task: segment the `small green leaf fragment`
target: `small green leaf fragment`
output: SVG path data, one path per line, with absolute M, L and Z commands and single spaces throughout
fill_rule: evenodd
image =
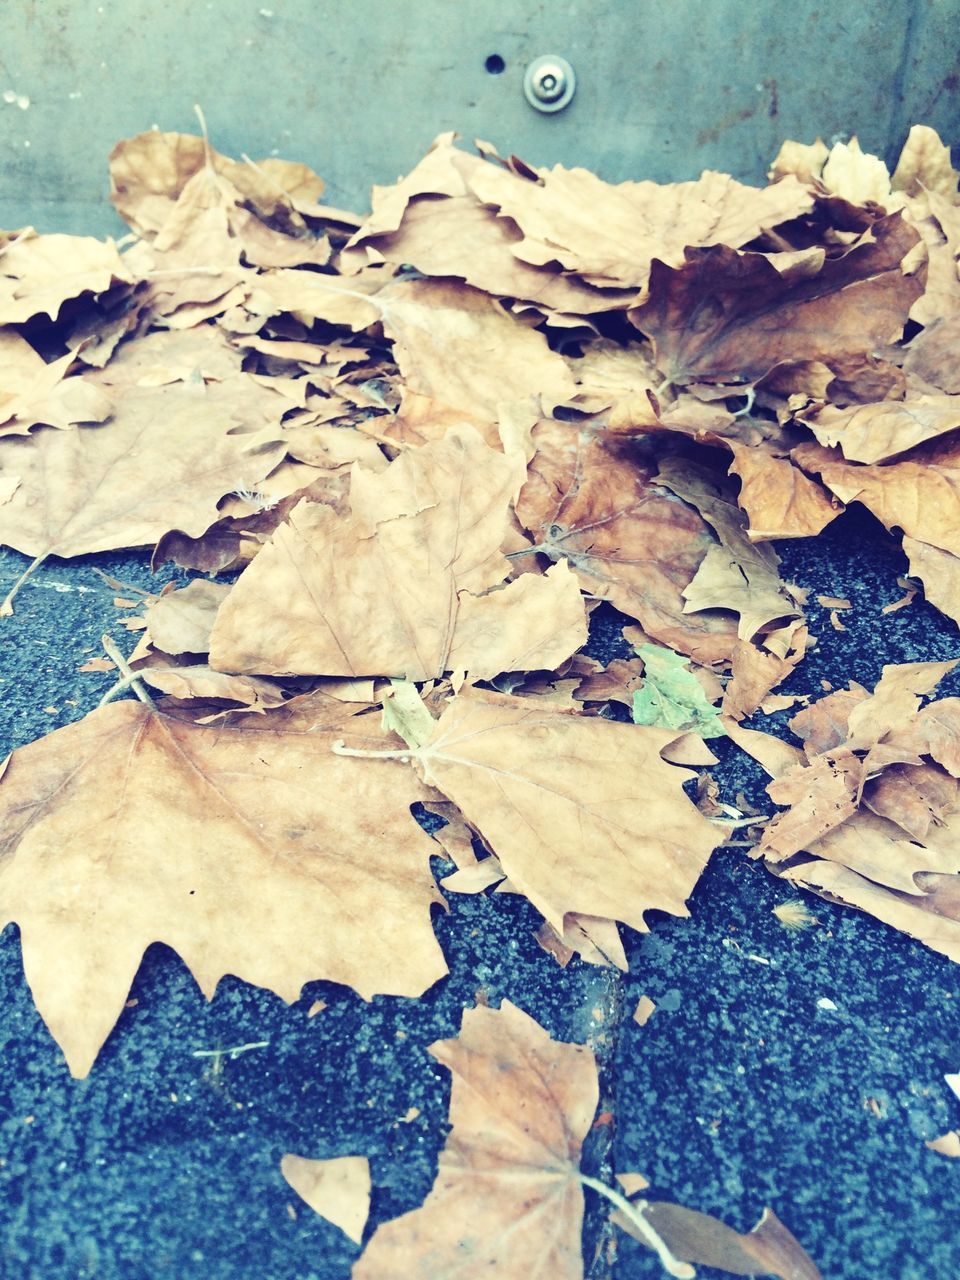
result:
M 383 702 L 382 722 L 384 729 L 397 733 L 411 749 L 416 750 L 426 742 L 435 728 L 435 721 L 420 697 L 415 683 L 402 680 L 391 680 L 391 689 Z
M 634 691 L 632 714 L 635 724 L 696 732 L 705 738 L 724 736 L 725 732 L 716 709 L 708 700 L 697 678 L 688 668 L 686 657 L 667 648 L 645 643 L 635 649 L 644 662 L 644 682 L 641 688 Z

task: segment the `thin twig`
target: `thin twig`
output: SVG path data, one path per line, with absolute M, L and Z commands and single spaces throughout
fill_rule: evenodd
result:
M 0 606 L 0 617 L 8 617 L 13 615 L 13 600 L 21 587 L 27 580 L 38 566 L 47 558 L 48 552 L 43 552 L 34 559 L 16 581 Z
M 104 650 L 117 667 L 122 677 L 120 684 L 123 688 L 132 688 L 137 697 L 153 710 L 158 710 L 152 696 L 147 691 L 142 678 L 130 668 L 127 661 L 109 635 L 104 634 L 101 639 Z M 101 701 L 101 705 L 115 695 L 112 689 Z

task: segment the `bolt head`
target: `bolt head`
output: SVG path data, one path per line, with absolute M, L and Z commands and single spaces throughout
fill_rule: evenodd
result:
M 545 64 L 539 68 L 531 86 L 534 94 L 540 101 L 547 102 L 555 101 L 562 96 L 566 88 L 566 75 L 563 69 L 558 64 Z

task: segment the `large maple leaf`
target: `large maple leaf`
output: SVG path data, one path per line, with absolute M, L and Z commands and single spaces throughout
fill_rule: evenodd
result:
M 162 940 L 182 955 L 208 998 L 228 972 L 294 1000 L 306 981 L 323 978 L 350 985 L 367 998 L 378 992 L 417 996 L 447 971 L 430 923 L 430 906 L 440 898 L 428 870 L 430 843 L 408 811 L 417 791 L 409 770 L 388 761 L 365 761 L 365 769 L 330 752 L 331 736 L 351 713 L 340 704 L 315 697 L 290 710 L 209 728 L 158 714 L 137 702 L 115 703 L 14 753 L 0 787 L 0 919 L 20 924 L 25 971 L 40 1013 L 59 1043 L 75 1076 L 85 1075 L 118 1017 L 146 947 Z M 373 729 L 372 745 L 384 746 L 384 736 Z
M 598 1078 L 594 1055 L 581 1045 L 558 1043 L 528 1015 L 505 1000 L 499 1011 L 481 1007 L 464 1012 L 461 1036 L 430 1045 L 430 1053 L 453 1073 L 450 1115 L 452 1130 L 440 1158 L 437 1181 L 423 1206 L 378 1228 L 352 1273 L 353 1280 L 435 1280 L 440 1275 L 459 1279 L 548 1275 L 555 1280 L 580 1280 L 582 1273 L 581 1237 L 583 1193 L 578 1174 L 581 1145 L 592 1121 L 598 1100 Z
M 630 314 L 634 324 L 655 343 L 658 366 L 676 386 L 693 381 L 748 383 L 763 377 L 781 363 L 823 359 L 871 351 L 876 346 L 900 338 L 912 302 L 922 293 L 922 283 L 902 270 L 903 259 L 917 241 L 917 234 L 895 214 L 873 225 L 841 258 L 789 255 L 786 265 L 757 252 L 740 253 L 726 246 L 687 250 L 687 262 L 676 269 L 656 260 L 651 271 L 649 302 Z
M 302 503 L 246 570 L 222 606 L 211 637 L 211 665 L 230 672 L 400 676 L 423 681 L 449 670 L 469 670 L 475 679 L 489 678 L 503 671 L 553 667 L 572 654 L 586 639 L 585 611 L 575 579 L 563 568 L 547 578 L 527 574 L 500 589 L 510 565 L 499 549 L 507 532 L 509 505 L 523 478 L 523 461 L 519 455 L 505 456 L 487 447 L 471 427 L 455 429 L 438 442 L 403 454 L 383 473 L 373 474 L 358 466 L 352 474 L 349 515 L 339 515 L 326 506 Z
M 533 700 L 469 688 L 450 701 L 428 735 L 408 753 L 426 780 L 455 803 L 496 854 L 513 887 L 526 895 L 560 934 L 568 914 L 577 913 L 618 920 L 645 932 L 644 913 L 652 908 L 686 916 L 685 903 L 717 842 L 718 831 L 683 794 L 682 784 L 694 775 L 665 762 L 659 752 L 678 736 L 676 731 L 628 725 L 541 707 Z

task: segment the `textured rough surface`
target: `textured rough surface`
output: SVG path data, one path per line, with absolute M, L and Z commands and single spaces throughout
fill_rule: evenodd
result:
M 456 1034 L 463 1006 L 509 998 L 562 1039 L 590 1041 L 602 1060 L 601 1107 L 615 1116 L 588 1139 L 584 1168 L 644 1172 L 652 1194 L 715 1213 L 745 1231 L 770 1203 L 832 1280 L 880 1275 L 912 1280 L 960 1273 L 960 1245 L 948 1207 L 960 1198 L 960 1164 L 925 1148 L 924 1141 L 960 1125 L 960 1107 L 942 1077 L 960 1069 L 960 968 L 863 915 L 806 897 L 817 923 L 804 932 L 787 933 L 770 908 L 798 895 L 735 849 L 715 854 L 689 905 L 691 920 L 654 915 L 649 936 L 625 931 L 631 974 L 613 977 L 574 959 L 564 971 L 532 940 L 539 918 L 527 903 L 508 895 L 450 896 L 452 911 L 435 922 L 452 974 L 417 1002 L 379 996 L 368 1004 L 333 984 L 312 983 L 293 1006 L 228 977 L 208 1006 L 180 961 L 163 946 L 149 949 L 120 1023 L 87 1081 L 73 1082 L 31 1003 L 13 928 L 0 941 L 3 1162 L 0 1166 L 0 1273 L 38 1280 L 262 1280 L 262 1276 L 347 1280 L 356 1248 L 294 1199 L 280 1172 L 281 1154 L 369 1156 L 374 1189 L 371 1227 L 418 1205 L 431 1185 L 444 1131 L 450 1077 L 425 1052 L 431 1041 Z M 855 510 L 811 542 L 780 543 L 784 576 L 811 589 L 811 629 L 821 640 L 786 684 L 787 691 L 820 693 L 820 681 L 875 683 L 885 662 L 945 660 L 960 652 L 957 628 L 920 601 L 889 615 L 879 610 L 902 594 L 895 580 L 905 561 L 878 524 Z M 112 674 L 77 673 L 108 629 L 126 651 L 133 646 L 93 562 L 133 585 L 156 586 L 142 558 L 107 556 L 43 567 L 18 597 L 16 617 L 4 623 L 0 751 L 80 717 L 112 682 Z M 654 1257 L 621 1235 L 613 1262 L 589 1192 L 584 1250 L 591 1280 L 653 1280 L 662 1273 Z M 723 799 L 766 803 L 760 769 L 724 740 L 714 740 Z M 615 613 L 595 615 L 592 651 L 605 659 L 626 652 Z M 835 632 L 817 594 L 850 598 L 846 632 Z M 12 582 L 23 558 L 0 552 L 0 589 Z M 658 1006 L 642 1029 L 631 1018 L 642 993 Z M 749 722 L 777 732 L 791 711 Z M 209 1052 L 264 1043 L 233 1058 Z M 960 691 L 954 675 L 941 686 L 944 696 Z M 328 1006 L 311 1018 L 306 1012 L 317 998 Z

